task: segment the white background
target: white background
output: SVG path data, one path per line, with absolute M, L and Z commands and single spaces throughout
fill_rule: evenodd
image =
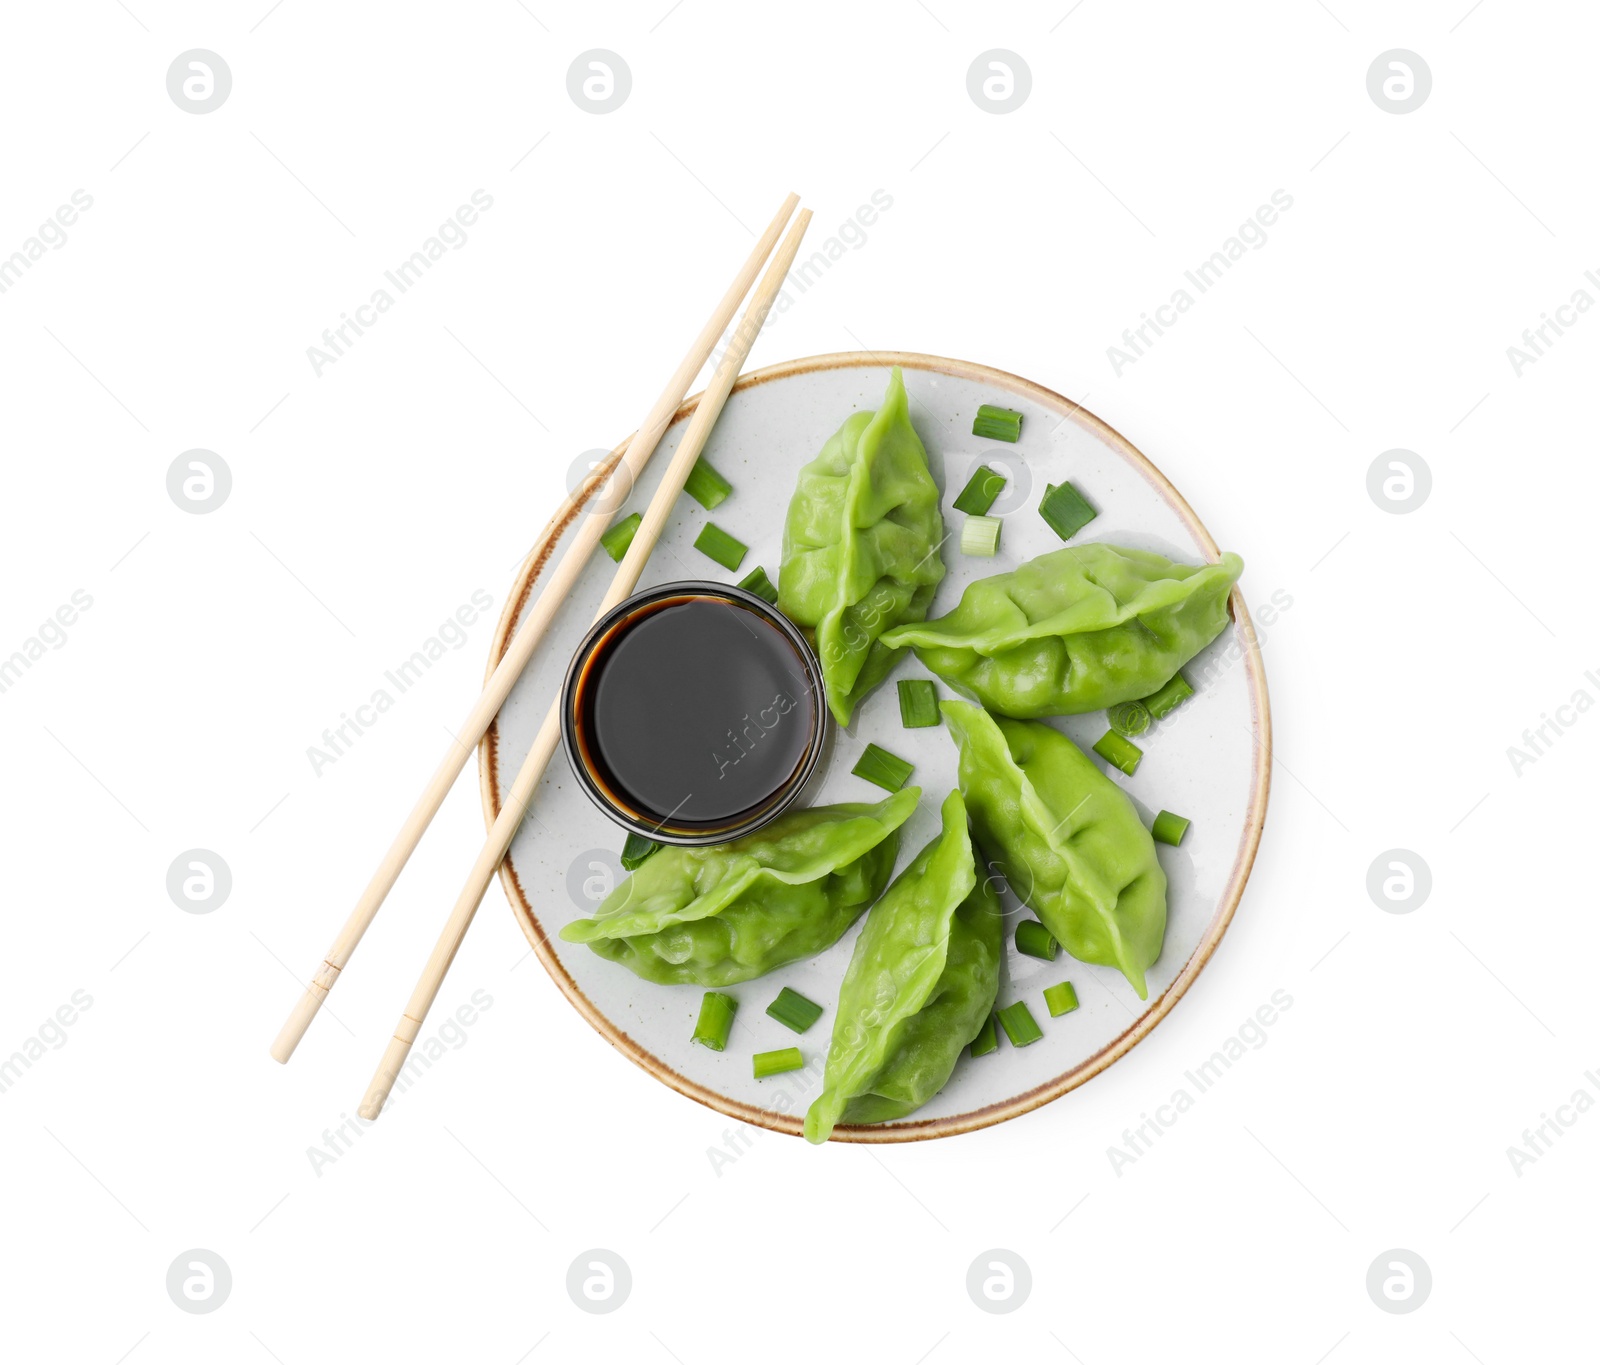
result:
M 1506 751 L 1600 667 L 1593 631 L 1593 372 L 1600 322 L 1587 314 L 1518 377 L 1505 350 L 1600 269 L 1591 145 L 1597 20 L 1589 6 L 1285 0 L 1252 4 L 717 4 L 316 6 L 104 3 L 7 7 L 0 73 L 6 144 L 0 255 L 16 250 L 80 187 L 94 205 L 0 297 L 4 433 L 1 656 L 82 589 L 93 603 L 1 698 L 7 942 L 0 960 L 0 1057 L 22 1047 L 79 990 L 94 1002 L 1 1096 L 6 1356 L 67 1361 L 584 1360 L 1168 1360 L 1513 1362 L 1565 1355 L 1592 1339 L 1595 1111 L 1517 1172 L 1507 1150 L 1580 1088 L 1597 1098 L 1594 895 L 1578 861 L 1593 835 L 1592 712 L 1518 775 Z M 473 779 L 463 779 L 297 1058 L 280 1069 L 266 1046 L 475 692 L 491 630 L 487 617 L 337 763 L 314 774 L 305 750 L 480 588 L 495 607 L 578 455 L 631 431 L 759 227 L 791 186 L 816 210 L 818 242 L 882 189 L 893 207 L 760 341 L 754 361 L 872 346 L 944 353 L 1016 371 L 1085 402 L 1149 454 L 1246 565 L 1247 599 L 1294 598 L 1264 644 L 1278 740 L 1273 800 L 1252 885 L 1217 956 L 1170 1018 L 1113 1070 L 1035 1115 L 958 1140 L 874 1151 L 736 1133 L 676 1095 L 610 1051 L 545 980 L 493 887 L 434 1016 L 484 991 L 493 1001 L 441 1062 L 333 1164 L 307 1157 L 353 1108 L 483 831 Z M 466 240 L 319 378 L 305 352 L 480 187 L 494 198 Z M 1106 351 L 1280 188 L 1294 199 L 1269 236 L 1119 378 Z M 1278 989 L 1295 1002 L 1251 1053 L 1135 1163 L 1114 1170 L 1107 1152 Z M 598 1246 L 628 1262 L 632 1296 L 610 1316 L 580 1313 L 564 1287 L 573 1258 Z M 1027 1261 L 1033 1295 L 1010 1316 L 980 1313 L 964 1290 L 968 1265 L 992 1247 Z M 180 1313 L 163 1287 L 170 1262 L 198 1247 L 232 1267 L 232 1297 L 207 1316 Z M 1369 864 L 1399 846 L 1432 867 L 1432 897 L 1411 915 L 1382 914 L 1365 891 Z M 168 864 L 192 847 L 222 855 L 234 889 L 217 912 L 182 914 L 165 892 Z M 234 487 L 218 512 L 189 516 L 166 493 L 167 466 L 196 446 L 222 454 Z M 197 46 L 227 59 L 234 89 L 215 113 L 186 114 L 166 94 L 167 66 Z M 1391 47 L 1421 53 L 1434 74 L 1427 103 L 1398 117 L 1368 98 L 1368 65 Z M 1392 516 L 1367 495 L 1368 465 L 1396 446 L 1422 455 L 1434 486 L 1420 511 Z M 566 68 L 591 47 L 620 53 L 633 73 L 627 103 L 599 117 L 568 98 Z M 967 67 L 991 47 L 1021 54 L 1034 84 L 1016 113 L 988 114 L 966 94 Z M 1391 1247 L 1428 1262 L 1432 1297 L 1406 1317 L 1373 1306 L 1366 1269 Z

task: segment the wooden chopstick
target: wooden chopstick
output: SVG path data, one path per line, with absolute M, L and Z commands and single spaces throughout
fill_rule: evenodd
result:
M 516 633 L 448 750 L 271 1047 L 271 1056 L 282 1064 L 289 1059 L 373 920 L 477 743 L 483 737 L 587 563 L 606 528 L 608 518 L 592 513 L 576 526 L 570 547 Z M 547 526 L 536 551 L 558 534 L 591 494 L 595 481 L 616 477 L 631 490 L 695 378 L 717 344 L 800 201 L 791 192 L 773 218 L 632 438 L 617 467 L 600 466 L 563 504 Z
M 508 794 L 421 975 L 357 1113 L 370 1121 L 378 1117 L 473 919 L 487 887 L 508 850 L 535 789 L 557 747 L 560 734 L 560 697 L 553 703 Z M 595 618 L 599 619 L 631 594 L 685 482 L 716 421 L 796 255 L 812 214 L 806 209 L 800 213 L 762 279 L 740 322 L 728 352 L 701 399 Z

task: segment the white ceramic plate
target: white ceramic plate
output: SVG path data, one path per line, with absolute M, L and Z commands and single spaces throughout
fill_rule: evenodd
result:
M 1185 502 L 1151 463 L 1106 424 L 1061 396 L 998 370 L 918 354 L 847 353 L 785 362 L 741 379 L 703 453 L 736 490 L 713 514 L 682 497 L 639 586 L 688 578 L 735 582 L 758 563 L 778 579 L 782 528 L 797 472 L 852 411 L 878 407 L 894 364 L 903 367 L 913 423 L 927 448 L 950 530 L 963 520 L 949 505 L 980 461 L 1007 474 L 1009 484 L 992 513 L 1005 516 L 999 557 L 968 560 L 946 543 L 947 572 L 929 615 L 948 612 L 967 584 L 1062 544 L 1035 511 L 1046 485 L 1069 478 L 1100 512 L 1079 538 L 1159 551 L 1187 563 L 1217 558 L 1217 546 Z M 1053 964 L 1018 955 L 1009 940 L 1022 907 L 1007 900 L 1007 948 L 998 1004 L 1024 997 L 1046 1036 L 1032 1046 L 961 1059 L 947 1087 L 919 1112 L 898 1123 L 838 1128 L 839 1141 L 900 1141 L 951 1135 L 1016 1116 L 1060 1095 L 1120 1058 L 1168 1012 L 1214 951 L 1242 894 L 1262 829 L 1270 772 L 1270 726 L 1264 675 L 1243 598 L 1235 589 L 1231 627 L 1185 669 L 1199 694 L 1139 741 L 1146 755 L 1133 779 L 1111 772 L 1148 821 L 1164 807 L 1194 822 L 1181 848 L 1156 846 L 1169 880 L 1168 928 L 1161 956 L 1149 973 L 1149 1000 L 1141 1003 L 1118 972 L 1060 956 Z M 556 936 L 564 923 L 587 915 L 624 875 L 616 858 L 625 836 L 587 800 L 558 751 L 502 868 L 502 882 L 524 932 L 559 988 L 607 1040 L 668 1086 L 743 1121 L 794 1134 L 820 1084 L 839 986 L 858 930 L 818 957 L 729 989 L 741 1003 L 730 1048 L 720 1055 L 689 1042 L 702 989 L 652 984 Z M 913 762 L 923 801 L 902 831 L 899 868 L 939 831 L 938 807 L 956 780 L 956 749 L 943 727 L 906 731 L 900 723 L 894 678 L 929 676 L 912 655 L 859 709 L 849 730 L 835 731 L 805 801 L 875 801 L 885 794 L 849 771 L 871 741 Z M 612 577 L 613 562 L 597 553 L 479 751 L 485 817 L 491 823 Z M 490 667 L 496 662 L 586 503 L 557 516 L 521 569 L 492 645 Z M 763 1013 L 784 985 L 828 1007 L 821 1020 L 800 1039 Z M 751 546 L 739 574 L 730 574 L 692 547 L 708 518 Z M 971 436 L 973 413 L 986 401 L 1023 412 L 1022 440 L 1013 447 Z M 646 505 L 695 404 L 680 409 L 638 487 L 608 521 Z M 751 1076 L 751 1053 L 799 1044 L 808 1068 L 758 1083 Z M 1107 729 L 1104 712 L 1054 721 L 1085 750 Z M 1050 1020 L 1040 993 L 1062 979 L 1075 983 L 1081 1008 Z

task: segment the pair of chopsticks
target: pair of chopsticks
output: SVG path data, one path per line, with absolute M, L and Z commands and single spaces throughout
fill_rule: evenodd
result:
M 578 524 L 568 550 L 510 643 L 452 744 L 272 1045 L 272 1057 L 287 1062 L 357 947 L 470 754 L 490 726 L 556 614 L 578 580 L 605 530 L 606 517 L 591 514 Z M 358 1112 L 367 1121 L 377 1118 L 423 1024 L 488 886 L 506 853 L 560 739 L 559 697 L 552 705 L 479 853 L 396 1028 Z M 697 405 L 679 445 L 596 614 L 596 621 L 629 596 L 726 401 L 796 255 L 812 214 L 803 209 L 790 228 L 740 320 L 728 350 Z M 599 467 L 553 518 L 546 536 L 552 535 L 602 481 L 612 477 L 633 486 L 799 203 L 797 195 L 788 195 L 628 445 L 617 468 Z

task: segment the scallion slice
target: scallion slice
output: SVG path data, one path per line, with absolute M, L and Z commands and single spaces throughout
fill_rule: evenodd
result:
M 1011 1044 L 1016 1047 L 1022 1047 L 1039 1040 L 1043 1034 L 1024 1001 L 1017 1001 L 997 1012 L 997 1017 Z
M 702 457 L 697 459 L 685 482 L 683 490 L 709 511 L 720 505 L 733 491 L 732 485 Z
M 739 582 L 737 586 L 760 597 L 771 605 L 776 605 L 778 598 L 778 588 L 773 584 L 762 566 L 758 565 L 743 579 Z
M 701 531 L 694 542 L 694 547 L 728 570 L 737 571 L 748 551 L 748 547 L 713 523 L 708 522 Z
M 663 846 L 637 833 L 629 832 L 619 859 L 622 867 L 628 871 L 633 871 Z
M 981 516 L 987 513 L 1005 486 L 1007 481 L 1005 477 L 986 465 L 980 465 L 952 505 L 955 510 L 971 515 Z
M 1151 833 L 1155 840 L 1174 847 L 1180 845 L 1191 823 L 1188 819 L 1163 809 L 1158 814 L 1152 824 Z
M 726 1048 L 738 1002 L 733 997 L 717 992 L 706 992 L 703 998 L 698 1018 L 691 1040 L 719 1052 Z
M 1153 718 L 1157 720 L 1162 719 L 1194 695 L 1194 690 L 1185 677 L 1180 673 L 1175 674 L 1157 693 L 1143 699 L 1143 704 Z
M 823 1014 L 825 1008 L 785 986 L 767 1008 L 765 1013 L 797 1034 L 804 1034 Z
M 636 512 L 609 528 L 601 537 L 601 544 L 613 560 L 619 564 L 624 558 L 642 521 L 642 515 Z
M 1071 483 L 1065 481 L 1059 485 L 1049 485 L 1039 507 L 1039 514 L 1064 542 L 1097 517 L 1098 513 L 1082 496 Z
M 1143 751 L 1115 730 L 1110 730 L 1093 745 L 1093 750 L 1114 767 L 1128 776 L 1133 776 L 1143 756 Z
M 1148 729 L 1151 722 L 1151 714 L 1144 704 L 1138 701 L 1118 703 L 1108 710 L 1107 717 L 1111 728 L 1123 736 L 1130 737 L 1141 734 Z
M 983 403 L 979 408 L 973 424 L 972 434 L 984 439 L 993 439 L 1014 443 L 1019 439 L 1022 416 L 1021 412 Z
M 1071 982 L 1063 982 L 1044 989 L 1044 997 L 1050 1017 L 1054 1018 L 1072 1012 L 1080 1006 L 1074 987 Z
M 969 1047 L 970 1055 L 974 1058 L 986 1055 L 997 1050 L 998 1046 L 997 1029 L 995 1017 L 992 1012 L 987 1018 Z
M 754 1054 L 752 1059 L 754 1079 L 760 1080 L 773 1075 L 800 1069 L 804 1066 L 804 1060 L 799 1047 L 790 1047 L 781 1049 Z
M 999 518 L 984 516 L 968 516 L 963 525 L 959 545 L 961 554 L 972 557 L 993 557 L 997 552 L 1000 538 L 1002 523 Z
M 1056 939 L 1042 923 L 1036 920 L 1023 920 L 1018 923 L 1014 933 L 1014 942 L 1018 952 L 1047 961 L 1054 961 L 1059 951 L 1059 945 Z
M 897 792 L 903 788 L 914 769 L 914 765 L 870 742 L 852 770 L 853 775 L 861 777 L 890 792 Z
M 940 725 L 937 693 L 934 683 L 927 679 L 902 679 L 897 682 L 899 705 L 903 728 L 924 728 Z

